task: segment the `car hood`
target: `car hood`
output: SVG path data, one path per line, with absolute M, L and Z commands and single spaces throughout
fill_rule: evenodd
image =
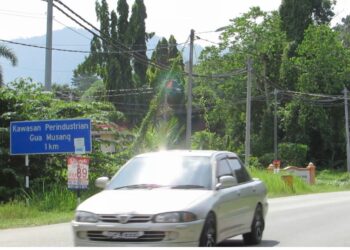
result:
M 90 212 L 98 214 L 119 214 L 123 213 L 130 214 L 154 214 L 172 211 L 184 211 L 196 203 L 201 201 L 204 199 L 209 198 L 213 191 L 209 190 L 196 190 L 158 189 L 138 189 L 136 190 L 105 190 L 91 197 L 78 206 L 77 210 Z

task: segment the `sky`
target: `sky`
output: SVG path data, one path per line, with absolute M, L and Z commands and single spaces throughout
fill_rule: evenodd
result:
M 282 0 L 144 0 L 147 12 L 146 27 L 147 32 L 155 32 L 157 36 L 162 36 L 168 38 L 171 34 L 174 35 L 178 43 L 185 42 L 189 36 L 191 29 L 194 29 L 196 34 L 201 34 L 200 37 L 209 41 L 218 42 L 218 32 L 212 32 L 219 28 L 228 25 L 231 19 L 236 17 L 248 11 L 251 6 L 259 6 L 265 11 L 277 10 Z M 25 38 L 42 35 L 46 35 L 46 19 L 47 3 L 43 0 L 0 0 L 0 39 L 10 40 L 20 38 Z M 97 24 L 95 12 L 95 0 L 60 0 L 83 17 L 93 24 Z M 66 27 L 78 27 L 77 25 L 54 8 L 53 16 L 54 15 L 53 29 L 56 30 Z M 336 15 L 334 19 L 333 24 L 340 22 L 341 18 L 350 14 L 350 0 L 337 0 L 337 4 L 334 11 Z M 116 8 L 117 0 L 107 0 L 110 9 Z M 133 0 L 128 0 L 129 7 L 131 8 Z

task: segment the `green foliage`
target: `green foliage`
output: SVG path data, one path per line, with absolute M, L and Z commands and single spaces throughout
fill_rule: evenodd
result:
M 226 74 L 246 68 L 247 57 L 251 57 L 254 63 L 253 67 L 255 76 L 252 91 L 253 100 L 252 107 L 252 119 L 253 123 L 252 130 L 252 147 L 255 155 L 259 156 L 266 153 L 273 148 L 272 141 L 272 135 L 273 129 L 272 124 L 271 101 L 273 88 L 279 81 L 279 73 L 282 56 L 286 42 L 286 37 L 280 28 L 280 19 L 277 12 L 266 13 L 257 7 L 252 7 L 250 11 L 232 20 L 231 24 L 223 31 L 219 47 L 213 46 L 205 49 L 201 56 L 201 62 L 195 69 L 199 74 L 208 75 Z M 195 103 L 204 110 L 202 119 L 204 120 L 207 129 L 221 137 L 228 137 L 231 149 L 240 152 L 244 150 L 245 112 L 246 108 L 245 101 L 246 97 L 247 73 L 235 74 L 231 77 L 226 78 L 196 79 L 196 85 L 193 90 Z M 261 100 L 255 101 L 255 96 L 262 96 Z
M 4 58 L 10 61 L 13 66 L 16 66 L 18 61 L 17 57 L 16 56 L 12 50 L 4 45 L 0 44 L 0 57 Z M 3 74 L 1 66 L 0 67 L 0 88 L 3 84 Z
M 184 128 L 180 126 L 176 118 L 172 117 L 169 121 L 160 121 L 155 125 L 149 127 L 146 133 L 142 146 L 140 144 L 137 150 L 142 152 L 174 149 L 179 142 L 182 134 L 183 134 Z
M 8 130 L 10 121 L 35 120 L 70 119 L 71 118 L 88 118 L 92 119 L 93 124 L 114 122 L 115 123 L 124 122 L 125 118 L 123 114 L 117 111 L 111 103 L 94 101 L 84 102 L 67 101 L 56 98 L 55 94 L 42 91 L 44 87 L 29 80 L 21 79 L 12 83 L 7 87 L 0 88 L 0 134 L 1 138 L 0 143 L 0 191 L 1 195 L 0 200 L 7 200 L 17 194 L 20 187 L 23 187 L 25 172 L 23 156 L 9 156 L 9 135 Z M 66 155 L 59 155 L 34 155 L 30 156 L 31 183 L 55 183 L 66 187 L 67 175 Z M 100 145 L 98 141 L 93 141 L 93 152 L 88 156 L 92 159 L 90 165 L 92 172 L 91 177 L 95 178 L 99 175 L 113 175 L 118 167 L 122 164 L 122 160 L 126 161 L 128 154 L 128 147 L 132 142 L 133 136 L 124 131 L 123 133 L 115 133 L 118 141 L 117 148 L 118 154 L 107 155 L 100 152 Z M 92 184 L 95 179 L 91 179 Z
M 79 91 L 83 92 L 90 88 L 92 84 L 99 80 L 99 79 L 96 75 L 89 73 L 76 74 L 76 71 L 72 79 L 72 85 Z
M 192 139 L 192 148 L 194 149 L 207 150 L 227 150 L 228 146 L 227 143 L 227 139 L 221 138 L 219 136 L 212 132 L 206 131 L 198 131 L 193 134 Z
M 317 172 L 317 184 L 320 185 L 330 186 L 334 186 L 338 188 L 349 188 L 350 186 L 350 173 L 348 172 L 336 171 L 325 170 Z
M 334 30 L 338 32 L 339 34 L 340 39 L 345 48 L 350 48 L 350 15 L 345 16 L 347 17 L 341 19 L 342 23 L 341 24 L 337 24 L 334 28 Z
M 325 25 L 315 26 L 311 25 L 305 32 L 305 36 L 303 40 L 296 50 L 296 55 L 288 60 L 286 64 L 294 74 L 296 81 L 293 85 L 294 90 L 301 92 L 334 95 L 341 93 L 344 86 L 349 86 L 348 74 L 350 74 L 349 59 L 349 52 L 341 43 L 337 33 Z M 279 114 L 281 118 L 281 127 L 285 133 L 284 141 L 300 143 L 308 145 L 310 150 L 309 155 L 315 160 L 317 165 L 329 165 L 333 166 L 337 160 L 343 158 L 344 152 L 344 131 L 343 122 L 338 122 L 344 119 L 344 112 L 342 107 L 335 107 L 330 109 L 325 105 L 317 105 L 316 101 L 317 97 L 300 97 L 287 102 L 283 107 L 279 109 Z
M 292 143 L 282 143 L 278 145 L 279 155 L 283 165 L 286 166 L 297 166 L 302 167 L 306 164 L 306 160 L 308 149 L 307 145 Z
M 268 168 L 266 167 L 268 166 L 273 162 L 274 158 L 274 153 L 272 152 L 264 154 L 261 156 L 259 156 L 259 161 L 260 165 L 264 168 Z
M 129 21 L 128 22 L 129 14 L 129 7 L 126 0 L 118 0 L 117 9 L 117 11 L 119 15 L 117 26 L 118 36 L 119 41 L 123 44 L 127 45 L 130 44 L 131 38 L 131 34 L 128 33 Z M 123 89 L 124 88 L 130 88 L 131 85 L 132 87 L 132 68 L 130 63 L 131 59 L 131 55 L 127 53 L 122 53 L 118 58 L 120 66 L 120 83 Z
M 333 8 L 335 1 L 329 0 L 307 0 L 301 1 L 287 0 L 283 0 L 280 6 L 279 11 L 282 21 L 282 29 L 287 32 L 287 36 L 289 41 L 295 41 L 299 44 L 303 39 L 304 31 L 312 24 L 328 24 L 331 20 L 334 15 Z
M 99 81 L 95 81 L 84 93 L 81 98 L 82 101 L 88 101 L 86 102 L 95 101 L 106 101 L 107 90 L 102 80 L 97 80 Z
M 128 31 L 130 35 L 132 47 L 132 49 L 138 52 L 134 52 L 133 68 L 135 73 L 135 84 L 137 88 L 146 84 L 146 80 L 147 64 L 145 63 L 148 59 L 146 53 L 147 48 L 146 45 L 147 37 L 145 21 L 147 17 L 146 8 L 143 0 L 135 0 L 135 1 L 132 7 L 132 12 L 130 18 L 129 24 Z
M 0 201 L 7 201 L 16 194 L 19 190 L 19 182 L 17 178 L 16 174 L 14 170 L 10 168 L 3 168 L 1 169 L 0 170 Z
M 254 167 L 248 169 L 251 175 L 255 178 L 257 178 L 263 181 L 267 187 L 269 197 L 276 197 L 292 195 L 310 193 L 314 192 L 313 187 L 308 184 L 300 178 L 296 176 L 291 175 L 292 181 L 292 186 L 288 185 L 288 183 L 284 180 L 284 176 L 289 174 L 282 171 L 278 174 L 274 174 L 270 172 L 265 169 L 263 170 Z
M 76 100 L 78 100 L 80 95 L 80 93 L 78 89 L 74 89 L 72 88 L 67 84 L 62 85 L 60 84 L 53 84 L 52 87 L 52 92 L 55 98 L 67 101 Z

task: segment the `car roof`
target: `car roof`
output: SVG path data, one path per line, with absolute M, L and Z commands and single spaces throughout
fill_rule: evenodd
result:
M 195 156 L 212 157 L 216 155 L 223 154 L 229 154 L 234 156 L 237 157 L 237 156 L 235 153 L 227 151 L 207 150 L 162 150 L 164 151 L 150 152 L 141 154 L 136 156 L 137 157 L 143 157 L 154 156 L 164 154 L 174 155 L 183 156 Z

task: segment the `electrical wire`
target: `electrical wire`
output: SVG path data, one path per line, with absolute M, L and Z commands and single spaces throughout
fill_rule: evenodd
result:
M 29 47 L 41 49 L 49 49 L 53 51 L 67 52 L 76 53 L 82 53 L 89 54 L 92 52 L 88 51 L 76 50 L 67 49 L 53 48 L 49 48 L 45 46 L 36 45 L 32 44 L 30 44 L 19 42 L 11 41 L 3 39 L 0 39 L 1 42 L 3 42 L 11 44 L 24 46 Z
M 195 37 L 199 40 L 200 40 L 208 42 L 216 45 L 220 46 L 220 43 L 214 42 L 204 38 L 197 36 Z

